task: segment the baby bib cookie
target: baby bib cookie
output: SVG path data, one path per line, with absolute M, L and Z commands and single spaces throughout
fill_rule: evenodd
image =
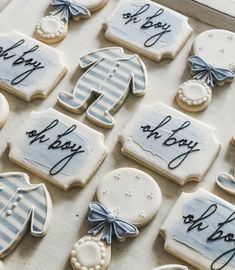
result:
M 112 15 L 107 20 L 103 27 L 106 28 L 105 36 L 106 38 L 138 53 L 148 57 L 159 62 L 162 58 L 174 58 L 190 37 L 192 30 L 188 23 L 188 18 L 172 10 L 154 2 L 146 0 L 120 0 L 116 9 Z
M 206 31 L 197 36 L 194 42 L 192 50 L 193 54 L 199 56 L 207 62 L 214 66 L 221 68 L 228 69 L 235 72 L 235 54 L 234 50 L 235 42 L 235 33 L 226 30 L 218 29 L 214 29 L 212 30 Z
M 63 77 L 67 70 L 63 57 L 63 54 L 56 50 L 34 39 L 15 31 L 7 34 L 0 34 L 0 87 L 5 90 L 27 101 L 30 101 L 35 98 L 46 98 L 56 85 Z
M 143 96 L 145 93 L 147 85 L 147 72 L 144 64 L 137 54 L 127 55 L 121 47 L 108 47 L 92 52 L 85 56 L 80 58 L 80 67 L 85 68 L 90 67 L 81 77 L 78 81 L 74 89 L 72 94 L 67 92 L 60 92 L 57 97 L 59 104 L 69 111 L 76 113 L 83 113 L 85 110 L 88 119 L 96 124 L 105 128 L 112 128 L 114 125 L 114 120 L 112 115 L 121 107 L 130 91 L 136 96 Z
M 31 184 L 28 175 L 21 173 L 5 173 L 0 175 L 0 203 L 1 207 L 0 222 L 0 258 L 7 256 L 19 242 L 22 238 L 27 230 L 29 229 L 31 234 L 36 237 L 41 237 L 46 234 L 50 221 L 52 210 L 52 204 L 50 196 L 44 184 Z
M 154 179 L 147 174 L 139 170 L 132 168 L 122 168 L 111 172 L 103 178 L 99 185 L 97 189 L 97 198 L 99 202 L 107 208 L 108 208 L 111 213 L 117 216 L 129 221 L 134 225 L 138 227 L 142 226 L 148 223 L 156 214 L 159 209 L 161 202 L 162 198 L 161 191 Z
M 7 100 L 0 92 L 0 128 L 4 125 L 8 117 L 9 113 L 9 105 Z
M 149 106 L 143 106 L 139 109 L 123 131 L 119 136 L 119 140 L 122 145 L 122 153 L 127 156 L 151 168 L 157 172 L 182 185 L 189 181 L 201 181 L 203 177 L 217 156 L 220 149 L 220 144 L 215 135 L 215 129 L 158 101 L 157 103 Z
M 176 265 L 171 264 L 173 265 L 166 265 L 155 268 L 152 270 L 187 270 L 189 269 L 185 266 L 179 265 L 174 264 Z
M 41 41 L 50 44 L 56 43 L 64 39 L 68 32 L 68 24 L 71 19 L 77 22 L 81 18 L 87 18 L 91 16 L 91 12 L 96 11 L 104 6 L 107 0 L 50 0 L 50 3 L 54 10 L 50 12 L 49 16 L 43 17 L 38 23 L 35 32 L 36 37 Z
M 165 250 L 194 266 L 198 269 L 205 270 L 232 270 L 235 266 L 234 246 L 235 238 L 234 240 L 235 221 L 234 217 L 235 211 L 235 206 L 203 189 L 199 189 L 199 190 L 191 194 L 182 193 L 180 197 L 162 226 L 161 231 L 165 238 Z
M 11 139 L 9 143 L 10 149 L 9 157 L 13 161 L 47 180 L 61 188 L 66 190 L 75 185 L 85 186 L 89 179 L 105 158 L 107 150 L 104 144 L 104 135 L 77 121 L 51 108 L 41 112 L 32 112 L 30 116 Z

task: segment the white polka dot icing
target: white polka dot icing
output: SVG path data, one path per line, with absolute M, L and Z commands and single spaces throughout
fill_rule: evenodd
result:
M 112 214 L 125 220 L 136 226 L 142 226 L 149 222 L 156 214 L 160 206 L 162 197 L 160 188 L 153 178 L 147 174 L 139 170 L 132 168 L 122 168 L 111 172 L 103 178 L 99 185 L 97 189 L 97 195 L 98 201 L 108 209 Z
M 235 71 L 235 33 L 226 30 L 216 29 L 206 31 L 198 35 L 195 40 L 193 46 L 192 50 L 194 55 L 201 57 L 205 61 L 214 66 L 220 68 L 230 69 L 231 71 Z
M 179 88 L 177 93 L 179 100 L 191 106 L 197 106 L 202 104 L 211 100 L 212 91 L 210 87 L 204 82 L 199 80 L 189 80 L 181 85 Z
M 102 241 L 95 237 L 89 236 L 85 236 L 85 237 L 81 239 L 75 244 L 73 249 L 71 252 L 71 264 L 74 270 L 102 270 L 107 268 L 105 267 L 109 264 L 111 257 L 111 247 L 107 245 Z

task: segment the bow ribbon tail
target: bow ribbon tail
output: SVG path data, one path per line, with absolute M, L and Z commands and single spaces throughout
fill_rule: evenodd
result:
M 68 15 L 68 8 L 65 6 L 58 6 L 55 10 L 51 11 L 50 14 L 51 16 L 55 16 L 59 14 L 61 14 L 60 17 L 62 20 L 67 22 L 69 18 Z
M 106 224 L 106 225 L 103 230 L 101 240 L 102 240 L 106 241 L 110 246 L 112 243 L 113 229 L 112 224 Z
M 100 223 L 93 228 L 88 231 L 88 234 L 92 234 L 94 236 L 98 234 L 103 231 L 106 226 L 106 222 L 104 221 Z

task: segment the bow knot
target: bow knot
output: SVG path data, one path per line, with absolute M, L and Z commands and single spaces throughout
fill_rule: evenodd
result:
M 212 65 L 207 63 L 203 59 L 198 56 L 190 56 L 188 60 L 190 66 L 193 74 L 195 75 L 193 79 L 201 80 L 205 79 L 207 84 L 212 87 L 214 87 L 214 83 L 221 82 L 223 82 L 227 80 L 231 80 L 234 78 L 234 74 L 231 70 L 222 68 L 217 68 Z
M 103 206 L 96 202 L 92 202 L 94 203 L 90 203 L 89 208 L 88 219 L 94 226 L 90 231 L 89 229 L 88 233 L 94 235 L 94 236 L 100 234 L 101 236 L 101 240 L 105 240 L 108 244 L 112 244 L 112 237 L 115 236 L 120 241 L 125 239 L 125 237 L 130 236 L 135 236 L 138 234 L 138 230 L 135 226 L 130 223 L 123 220 L 115 216 L 108 210 Z
M 76 3 L 71 0 L 51 0 L 51 5 L 55 7 L 55 11 L 54 9 L 50 14 L 53 16 L 57 15 L 59 14 L 62 21 L 68 22 L 71 18 L 78 17 L 83 17 L 90 16 L 90 11 L 86 8 L 81 5 Z

